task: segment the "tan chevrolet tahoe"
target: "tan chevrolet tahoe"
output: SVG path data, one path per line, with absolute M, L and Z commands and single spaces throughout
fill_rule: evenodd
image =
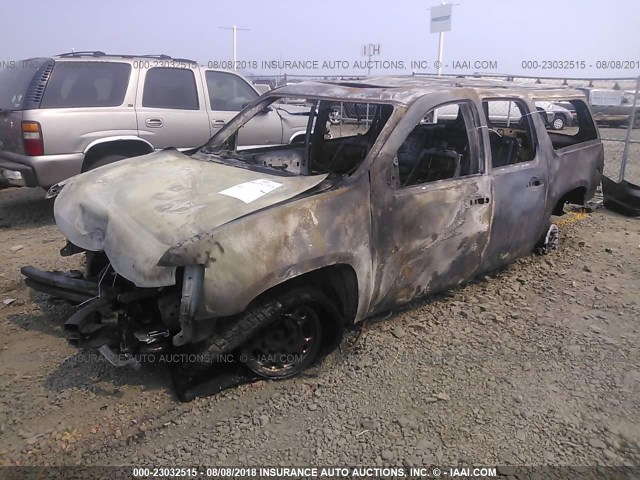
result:
M 120 159 L 146 154 L 169 146 L 182 151 L 201 146 L 244 107 L 261 95 L 250 83 L 237 73 L 206 68 L 193 61 L 161 55 L 149 56 L 108 55 L 101 52 L 73 52 L 49 58 L 39 58 L 3 63 L 0 67 L 0 183 L 16 186 L 47 187 L 74 175 Z M 310 109 L 292 105 L 278 105 L 266 110 L 251 126 L 241 132 L 238 143 L 245 146 L 266 146 L 303 142 Z

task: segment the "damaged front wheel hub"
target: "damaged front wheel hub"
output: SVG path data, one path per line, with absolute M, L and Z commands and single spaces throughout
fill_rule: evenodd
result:
M 254 372 L 264 377 L 271 378 L 286 378 L 297 374 L 309 365 L 315 358 L 320 348 L 321 342 L 321 328 L 319 316 L 310 305 L 302 304 L 282 314 L 280 318 L 270 325 L 266 331 L 261 332 L 244 346 L 242 355 L 246 360 L 246 365 Z

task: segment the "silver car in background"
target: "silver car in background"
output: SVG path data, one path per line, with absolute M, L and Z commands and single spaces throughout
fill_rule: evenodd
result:
M 193 61 L 161 55 L 152 56 L 108 55 L 101 52 L 73 52 L 56 56 L 4 63 L 0 71 L 0 180 L 9 185 L 47 188 L 71 176 L 122 159 L 146 154 L 171 146 L 183 151 L 202 146 L 247 104 L 261 95 L 252 84 L 235 72 L 207 68 Z M 239 134 L 238 144 L 242 146 L 264 146 L 288 144 L 303 141 L 308 119 L 309 107 L 274 104 Z
M 561 130 L 574 124 L 573 113 L 568 109 L 553 102 L 544 100 L 539 100 L 535 102 L 536 110 L 540 115 L 546 127 L 555 130 Z M 489 104 L 489 111 L 485 113 L 492 124 L 502 126 L 513 126 L 518 124 L 521 120 L 521 114 L 514 102 L 506 100 L 498 100 Z M 437 110 L 437 117 L 450 120 L 454 119 L 458 117 L 458 110 L 456 105 L 448 105 Z M 430 123 L 431 119 L 426 119 L 426 123 Z

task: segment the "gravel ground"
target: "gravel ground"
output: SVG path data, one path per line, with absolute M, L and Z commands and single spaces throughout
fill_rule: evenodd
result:
M 219 395 L 182 404 L 173 395 L 169 376 L 163 365 L 145 365 L 139 370 L 114 368 L 94 356 L 74 350 L 63 339 L 62 323 L 71 310 L 66 304 L 29 291 L 22 283 L 18 268 L 26 263 L 49 269 L 79 268 L 79 259 L 58 257 L 64 240 L 54 226 L 51 203 L 36 189 L 0 190 L 0 430 L 0 465 L 140 464 L 157 465 L 409 465 L 474 463 L 485 464 L 583 465 L 640 464 L 640 222 L 599 209 L 591 215 L 569 214 L 559 219 L 562 236 L 560 250 L 547 257 L 527 257 L 503 270 L 384 317 L 367 321 L 359 337 L 352 331 L 339 349 L 302 377 L 280 382 L 260 382 L 231 389 Z

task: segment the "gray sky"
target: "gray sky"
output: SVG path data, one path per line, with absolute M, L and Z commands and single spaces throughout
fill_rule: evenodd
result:
M 257 68 L 244 69 L 245 73 L 280 74 L 281 70 L 264 68 L 262 62 L 271 60 L 318 61 L 316 70 L 287 70 L 291 74 L 365 74 L 367 68 L 354 68 L 354 61 L 367 60 L 360 55 L 361 46 L 368 42 L 382 44 L 382 55 L 371 60 L 393 62 L 371 72 L 376 74 L 411 73 L 411 61 L 425 61 L 430 67 L 427 71 L 434 72 L 433 62 L 437 60 L 438 35 L 429 33 L 429 8 L 438 2 L 421 0 L 325 0 L 321 2 L 278 0 L 265 1 L 235 0 L 231 2 L 196 0 L 81 1 L 77 0 L 35 1 L 28 9 L 19 1 L 0 0 L 2 19 L 0 31 L 0 61 L 52 55 L 72 50 L 98 50 L 117 53 L 161 53 L 193 59 L 206 64 L 232 59 L 232 33 L 217 27 L 235 25 L 251 30 L 238 32 L 238 60 L 256 62 Z M 640 75 L 640 2 L 633 0 L 602 1 L 518 0 L 462 0 L 454 7 L 452 31 L 445 34 L 444 73 L 483 72 L 578 77 L 629 77 Z M 584 67 L 565 70 L 543 69 L 543 61 L 585 61 Z M 599 61 L 632 60 L 628 69 L 597 68 Z M 477 61 L 496 61 L 498 69 L 483 69 L 473 64 Z M 348 62 L 348 69 L 332 65 L 322 69 L 324 61 Z M 522 69 L 522 61 L 539 61 L 538 68 Z M 472 62 L 457 69 L 453 69 L 453 61 Z

